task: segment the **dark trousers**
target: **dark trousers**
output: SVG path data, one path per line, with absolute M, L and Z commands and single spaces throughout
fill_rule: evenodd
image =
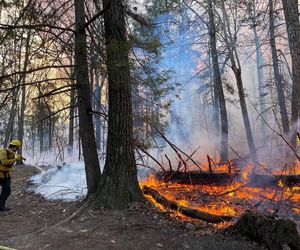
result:
M 10 178 L 6 178 L 4 179 L 0 178 L 0 184 L 2 187 L 2 189 L 0 197 L 0 209 L 3 209 L 5 206 L 6 201 L 9 196 L 11 192 L 11 180 Z

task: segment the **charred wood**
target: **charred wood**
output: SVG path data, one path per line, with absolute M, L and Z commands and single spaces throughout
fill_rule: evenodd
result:
M 164 172 L 160 172 L 156 174 L 157 179 L 164 182 L 171 182 L 181 184 L 192 185 L 226 185 L 230 184 L 240 175 L 239 171 L 235 172 L 231 174 L 222 172 L 223 173 L 210 172 L 188 171 L 190 172 L 170 171 L 166 171 Z M 249 183 L 242 185 L 249 187 L 255 187 L 262 188 L 278 186 L 278 183 L 281 182 L 282 186 L 289 187 L 300 187 L 300 175 L 267 175 L 251 174 Z
M 205 185 L 227 185 L 233 182 L 236 175 L 232 174 L 233 175 L 226 173 L 213 173 L 207 172 L 191 171 L 187 172 L 173 171 L 169 171 L 165 172 L 160 172 L 156 175 L 157 179 L 166 182 L 172 182 L 180 184 L 185 184 L 189 185 L 191 184 L 196 185 L 194 184 Z
M 300 186 L 300 175 L 264 175 L 252 174 L 250 178 L 251 178 L 250 183 L 246 186 L 257 187 L 267 187 L 274 186 L 278 185 L 279 181 L 280 183 L 281 181 L 283 186 L 291 187 Z
M 145 195 L 149 195 L 157 202 L 162 205 L 166 208 L 177 211 L 184 215 L 188 217 L 205 221 L 211 223 L 220 223 L 225 221 L 229 221 L 233 218 L 230 216 L 222 216 L 214 215 L 194 209 L 189 208 L 184 206 L 182 206 L 175 202 L 167 199 L 161 195 L 155 190 L 149 187 L 145 186 L 144 185 L 143 190 L 143 191 Z
M 212 175 L 213 174 L 212 167 L 212 161 L 210 157 L 209 156 L 208 154 L 207 157 L 209 169 L 209 173 Z
M 300 239 L 299 235 L 297 231 L 296 223 L 288 219 L 282 219 L 276 218 L 270 215 L 266 215 L 255 211 L 251 211 L 247 210 L 243 214 L 237 222 L 237 223 L 223 230 L 224 233 L 229 234 L 235 234 L 244 235 L 248 237 L 252 240 L 258 242 L 263 242 L 267 245 L 269 249 L 275 250 L 279 250 L 286 249 L 286 245 L 293 250 L 300 250 Z

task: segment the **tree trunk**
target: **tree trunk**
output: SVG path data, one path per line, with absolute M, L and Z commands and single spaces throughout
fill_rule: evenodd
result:
M 44 151 L 44 130 L 43 113 L 43 107 L 40 99 L 39 98 L 38 105 L 38 128 L 39 144 L 39 151 L 40 153 Z
M 260 39 L 257 33 L 257 25 L 256 15 L 257 17 L 256 9 L 256 5 L 255 1 L 251 1 L 250 3 L 249 10 L 250 17 L 252 20 L 252 28 L 254 37 L 256 52 L 256 59 L 257 75 L 259 92 L 260 112 L 264 120 L 267 120 L 265 111 L 266 109 L 265 91 L 264 76 L 264 69 L 263 71 L 264 66 L 264 62 Z M 266 131 L 266 126 L 263 120 L 261 127 L 261 131 L 262 135 L 265 135 Z
M 21 104 L 19 117 L 18 124 L 18 138 L 21 142 L 23 145 L 24 129 L 24 120 L 25 116 L 26 100 L 26 84 L 25 86 L 26 79 L 26 75 L 24 72 L 21 76 L 21 80 L 20 83 L 22 84 L 21 89 L 22 93 L 21 98 Z M 24 60 L 23 71 L 26 72 L 28 64 L 29 58 L 30 49 L 31 31 L 29 30 L 27 34 L 26 45 L 25 57 Z M 19 149 L 19 153 L 22 154 L 22 150 L 23 146 Z M 23 165 L 23 161 L 19 161 L 18 163 Z
M 218 90 L 216 92 L 217 96 L 219 105 L 219 112 L 221 120 L 221 154 L 220 161 L 228 161 L 228 123 L 226 105 L 225 98 L 223 90 L 220 70 L 219 66 L 217 46 L 216 43 L 216 32 L 213 9 L 212 0 L 207 0 L 208 7 L 209 21 L 209 30 L 211 50 L 211 55 L 213 64 L 214 80 L 214 88 Z
M 75 112 L 75 106 L 76 102 L 75 97 L 75 89 L 72 89 L 70 93 L 70 101 L 69 120 L 69 125 L 68 144 L 68 149 L 71 154 L 73 152 L 74 142 L 74 130 Z M 75 85 L 74 75 L 75 75 L 74 69 L 71 69 L 71 85 Z M 70 63 L 72 66 L 72 54 L 71 57 Z
M 237 83 L 238 91 L 240 102 L 240 106 L 242 111 L 242 115 L 246 132 L 247 140 L 249 149 L 250 149 L 251 156 L 254 162 L 255 160 L 256 162 L 256 151 L 253 137 L 251 129 L 249 117 L 247 109 L 244 91 L 242 79 L 241 72 L 240 68 L 236 68 L 235 65 L 232 65 L 232 68 L 234 72 L 236 79 Z
M 129 46 L 126 35 L 125 12 L 125 5 L 124 1 L 114 0 L 103 0 L 103 7 L 107 9 L 104 14 L 105 34 L 107 59 L 109 103 L 108 131 L 106 160 L 103 174 L 99 188 L 99 193 L 97 201 L 98 205 L 109 208 L 118 209 L 127 208 L 130 203 L 145 200 L 139 185 L 137 178 L 137 172 L 134 154 L 133 129 L 132 124 L 132 102 L 130 80 L 130 69 L 128 53 L 129 53 Z
M 227 234 L 234 234 L 244 235 L 248 237 L 253 241 L 259 242 L 263 242 L 267 245 L 268 249 L 276 250 L 289 249 L 296 250 L 300 250 L 300 239 L 299 235 L 297 231 L 297 227 L 296 223 L 289 219 L 282 219 L 276 218 L 270 215 L 263 214 L 259 212 L 251 211 L 248 210 L 243 213 L 241 217 L 236 224 L 232 225 L 222 231 Z
M 89 81 L 89 76 L 87 58 L 87 51 L 85 27 L 85 13 L 84 0 L 75 0 L 75 72 L 78 95 L 79 124 L 79 132 L 81 140 L 84 160 L 88 192 L 87 197 L 96 191 L 100 180 L 100 169 L 98 156 L 96 146 L 93 122 L 92 116 L 93 112 L 91 105 L 91 91 Z
M 96 67 L 95 70 L 95 110 L 96 112 L 100 112 L 101 104 L 101 92 L 99 79 L 100 75 L 99 76 L 99 71 Z M 97 148 L 100 152 L 101 148 L 101 118 L 99 114 L 97 114 L 95 118 L 96 137 L 96 142 Z
M 232 32 L 230 29 L 230 25 L 227 14 L 224 2 L 223 0 L 221 3 L 222 4 L 223 22 L 223 28 L 226 45 L 228 50 L 229 56 L 231 63 L 231 67 L 233 71 L 235 76 L 238 89 L 238 93 L 239 97 L 243 120 L 246 133 L 248 146 L 250 151 L 252 160 L 255 162 L 257 157 L 256 156 L 256 151 L 253 137 L 251 129 L 249 117 L 247 109 L 243 84 L 241 73 L 241 68 L 238 55 L 236 48 L 236 42 L 233 37 Z
M 278 98 L 279 107 L 281 116 L 281 120 L 283 128 L 284 133 L 288 135 L 289 129 L 289 123 L 286 106 L 283 85 L 279 69 L 279 62 L 278 58 L 276 44 L 275 31 L 274 18 L 275 20 L 274 13 L 274 5 L 273 0 L 269 0 L 269 6 L 270 28 L 270 42 L 272 55 L 273 67 L 276 85 Z
M 17 111 L 16 106 L 17 108 L 17 98 L 19 90 L 19 88 L 17 88 L 13 90 L 12 99 L 11 109 L 7 126 L 5 131 L 4 146 L 4 147 L 8 146 L 8 144 L 10 140 L 12 135 L 13 127 L 15 119 L 15 118 Z
M 95 96 L 96 97 L 95 104 L 95 108 L 96 112 L 101 112 L 101 105 L 102 91 L 104 84 L 106 80 L 106 72 L 102 72 L 105 74 L 101 75 L 99 73 L 99 69 L 95 68 L 95 81 L 96 85 L 95 90 L 96 91 Z M 101 150 L 101 144 L 102 126 L 101 117 L 99 114 L 95 117 L 96 135 L 96 139 L 97 149 L 100 150 Z M 101 84 L 100 81 L 100 76 L 101 78 Z
M 292 112 L 292 120 L 295 124 L 297 128 L 293 132 L 292 138 L 292 142 L 296 145 L 296 132 L 298 128 L 298 121 L 300 105 L 300 42 L 299 44 L 300 38 L 300 28 L 299 17 L 298 4 L 298 0 L 291 0 L 287 1 L 283 0 L 282 2 L 283 6 L 288 35 L 289 45 L 291 54 L 292 64 L 293 85 Z

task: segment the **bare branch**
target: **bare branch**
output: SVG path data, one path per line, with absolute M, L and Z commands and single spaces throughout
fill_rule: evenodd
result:
M 41 71 L 47 69 L 55 68 L 59 68 L 74 67 L 74 65 L 47 65 L 49 66 L 45 66 L 38 68 L 32 69 L 25 71 L 19 71 L 9 74 L 0 76 L 0 80 L 3 79 L 20 74 L 27 74 L 32 73 L 37 71 Z
M 39 30 L 39 28 L 47 28 L 59 30 L 73 32 L 75 32 L 76 31 L 72 29 L 67 27 L 62 27 L 46 24 L 37 24 L 33 25 L 27 24 L 21 25 L 17 25 L 1 24 L 0 22 L 0 29 L 5 30 L 22 29 L 28 29 Z

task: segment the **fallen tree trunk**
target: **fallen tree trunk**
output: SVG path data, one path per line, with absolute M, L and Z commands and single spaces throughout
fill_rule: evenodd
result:
M 266 215 L 255 211 L 251 211 L 247 210 L 243 214 L 237 222 L 237 223 L 223 230 L 223 233 L 230 234 L 237 234 L 244 235 L 248 237 L 252 240 L 258 242 L 263 242 L 267 245 L 269 249 L 275 250 L 279 250 L 286 249 L 285 245 L 288 245 L 289 248 L 293 250 L 300 250 L 300 238 L 297 229 L 296 223 L 288 219 L 283 219 L 275 218 L 270 215 Z
M 250 182 L 248 185 L 248 186 L 259 187 L 267 187 L 274 186 L 278 185 L 278 184 L 280 180 L 283 186 L 291 187 L 300 186 L 300 175 L 264 175 L 252 174 L 250 177 Z
M 222 216 L 214 215 L 194 209 L 179 205 L 179 204 L 173 201 L 171 201 L 162 196 L 155 190 L 149 187 L 145 186 L 144 185 L 143 190 L 144 194 L 149 195 L 157 202 L 162 205 L 166 208 L 177 211 L 186 216 L 192 218 L 201 220 L 212 223 L 220 223 L 225 221 L 229 221 L 233 218 L 230 216 Z
M 234 179 L 237 175 L 238 174 L 218 173 L 211 173 L 195 171 L 186 172 L 172 171 L 168 171 L 166 172 L 160 172 L 156 175 L 158 180 L 160 180 L 166 182 L 174 182 L 180 184 L 195 185 L 193 184 L 206 185 L 227 185 L 234 181 Z
M 194 171 L 187 172 L 173 171 L 168 171 L 164 172 L 160 172 L 156 174 L 157 179 L 164 182 L 174 182 L 179 184 L 194 185 L 228 185 L 232 183 L 240 174 L 238 171 L 231 174 L 227 173 L 213 173 Z M 277 186 L 280 181 L 283 186 L 290 187 L 295 187 L 300 186 L 300 175 L 267 175 L 251 174 L 249 184 L 248 182 L 247 186 L 252 187 L 264 188 L 269 187 L 273 187 Z

